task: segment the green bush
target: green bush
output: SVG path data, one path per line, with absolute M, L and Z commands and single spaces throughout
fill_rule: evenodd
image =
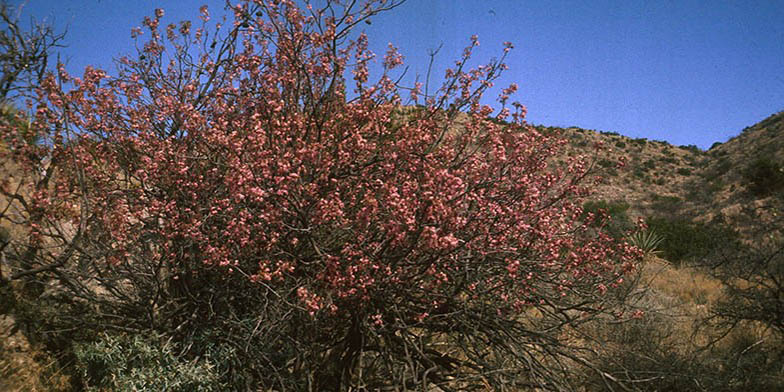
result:
M 87 391 L 115 390 L 120 391 L 201 391 L 205 392 L 224 390 L 218 382 L 218 376 L 214 366 L 209 361 L 203 360 L 186 361 L 176 356 L 172 351 L 172 347 L 155 339 L 138 335 L 130 336 L 116 336 L 106 335 L 98 341 L 87 344 L 80 344 L 75 347 L 77 373 L 81 376 Z
M 607 159 L 603 158 L 597 162 L 599 166 L 606 168 L 612 167 L 616 167 L 618 164 L 617 162 Z
M 692 144 L 688 145 L 683 145 L 679 146 L 679 148 L 693 153 L 699 153 L 702 151 L 695 145 Z
M 692 172 L 691 171 L 690 169 L 686 168 L 678 168 L 676 171 L 677 174 L 685 176 L 690 176 Z
M 650 230 L 654 231 L 663 237 L 663 241 L 657 248 L 661 251 L 662 257 L 675 264 L 679 264 L 686 261 L 702 259 L 715 254 L 723 249 L 738 242 L 738 235 L 731 229 L 717 224 L 709 225 L 692 222 L 686 219 L 680 218 L 648 217 L 646 222 Z
M 635 167 L 633 171 L 634 178 L 635 177 L 640 179 L 644 179 L 645 178 L 647 174 L 645 170 L 644 169 L 639 167 Z
M 732 168 L 733 164 L 726 156 L 721 156 L 718 160 L 715 165 L 712 165 L 709 169 L 704 172 L 703 177 L 708 181 L 712 181 L 717 178 L 725 174 Z
M 660 161 L 664 163 L 675 164 L 679 161 L 675 158 L 670 156 L 660 157 Z
M 630 208 L 629 204 L 623 201 L 610 202 L 603 200 L 597 201 L 588 201 L 583 206 L 584 214 L 591 213 L 599 216 L 603 215 L 605 219 L 598 219 L 593 225 L 598 226 L 605 225 L 606 232 L 614 238 L 618 239 L 623 238 L 626 234 L 634 228 L 634 224 L 628 216 L 626 211 Z
M 784 189 L 784 167 L 778 162 L 769 157 L 762 157 L 755 160 L 748 166 L 744 172 L 744 176 L 747 182 L 748 189 L 757 197 L 764 197 Z

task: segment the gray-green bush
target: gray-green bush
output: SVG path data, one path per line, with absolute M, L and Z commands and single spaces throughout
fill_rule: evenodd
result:
M 216 368 L 209 359 L 199 359 L 187 360 L 176 355 L 171 345 L 153 336 L 149 337 L 116 335 L 105 335 L 95 342 L 78 344 L 74 351 L 76 359 L 76 370 L 81 375 L 86 391 L 136 391 L 207 392 L 224 390 L 220 383 Z

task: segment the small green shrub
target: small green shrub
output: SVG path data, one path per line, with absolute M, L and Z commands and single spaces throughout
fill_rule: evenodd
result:
M 619 140 L 619 141 L 616 142 L 615 145 L 617 148 L 624 149 L 626 147 L 626 143 L 623 143 L 625 142 Z
M 658 248 L 661 252 L 662 257 L 675 264 L 679 264 L 685 261 L 702 259 L 710 256 L 737 243 L 738 239 L 737 233 L 727 227 L 716 224 L 709 225 L 692 222 L 686 219 L 680 218 L 648 217 L 646 222 L 650 230 L 654 231 L 662 236 L 663 240 Z
M 690 176 L 692 173 L 690 169 L 681 167 L 683 168 L 678 168 L 676 171 L 677 174 L 685 176 Z
M 659 159 L 661 160 L 660 161 L 664 163 L 675 164 L 679 161 L 676 158 L 672 157 L 663 157 Z
M 583 206 L 584 214 L 591 213 L 598 215 L 604 214 L 607 219 L 594 222 L 595 226 L 605 225 L 606 232 L 611 236 L 618 239 L 623 238 L 626 234 L 634 228 L 634 225 L 626 213 L 629 208 L 629 204 L 623 201 L 610 202 L 603 200 L 597 201 L 588 201 Z
M 127 391 L 202 391 L 206 392 L 223 390 L 218 381 L 218 376 L 212 364 L 205 360 L 186 361 L 176 356 L 169 345 L 152 338 L 139 336 L 116 336 L 106 335 L 94 343 L 77 345 L 74 351 L 76 358 L 76 368 L 88 391 L 102 391 L 106 390 Z
M 679 146 L 679 148 L 696 154 L 696 153 L 700 153 L 702 151 L 695 145 L 691 144 L 689 145 L 683 145 Z
M 603 159 L 605 158 L 601 159 L 596 163 L 600 166 L 604 168 L 616 167 L 618 164 L 617 162 L 607 159 Z
M 718 159 L 718 162 L 709 169 L 705 171 L 703 177 L 708 181 L 712 181 L 717 178 L 725 174 L 732 168 L 733 164 L 726 156 L 723 156 Z
M 780 163 L 775 161 L 769 157 L 762 157 L 755 160 L 748 166 L 744 172 L 744 176 L 746 180 L 748 189 L 757 197 L 764 197 L 780 191 L 784 188 L 784 168 Z
M 634 178 L 635 177 L 636 177 L 640 179 L 644 179 L 646 176 L 646 172 L 643 168 L 639 167 L 635 167 L 633 171 Z

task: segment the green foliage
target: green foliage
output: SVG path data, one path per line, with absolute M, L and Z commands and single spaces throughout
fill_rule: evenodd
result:
M 607 233 L 614 238 L 618 239 L 623 238 L 626 234 L 634 228 L 634 225 L 626 213 L 629 208 L 629 204 L 623 201 L 610 202 L 603 200 L 597 201 L 588 201 L 583 206 L 584 214 L 591 213 L 600 216 L 604 215 L 605 219 L 598 219 L 594 223 L 596 227 L 603 225 Z
M 675 164 L 679 161 L 675 158 L 670 156 L 666 156 L 661 158 L 660 157 L 660 161 L 664 163 Z
M 744 176 L 747 182 L 748 189 L 757 197 L 764 197 L 781 191 L 784 187 L 784 168 L 780 163 L 775 161 L 771 157 L 763 156 L 751 162 L 744 172 Z
M 717 224 L 709 225 L 692 222 L 686 219 L 680 218 L 648 217 L 646 221 L 649 229 L 660 234 L 664 238 L 659 247 L 662 257 L 675 264 L 679 264 L 685 261 L 705 258 L 726 247 L 738 243 L 738 235 L 731 229 Z
M 626 237 L 629 243 L 638 248 L 646 255 L 650 255 L 659 253 L 658 248 L 664 238 L 653 230 L 646 230 L 642 231 L 638 231 Z
M 619 162 L 603 158 L 596 163 L 603 168 L 602 174 L 607 176 L 614 177 L 618 176 L 618 172 L 616 168 Z
M 696 153 L 700 153 L 702 151 L 695 145 L 691 144 L 689 145 L 683 145 L 679 146 L 679 148 L 696 154 Z
M 86 390 L 91 391 L 115 390 L 120 391 L 217 391 L 222 390 L 214 367 L 209 361 L 201 360 L 186 361 L 176 356 L 172 351 L 172 347 L 155 339 L 138 335 L 130 336 L 114 336 L 106 335 L 96 342 L 88 344 L 79 344 L 75 349 L 76 367 L 86 386 Z
M 646 171 L 646 172 L 656 168 L 656 163 L 654 160 L 650 159 L 651 160 L 646 160 L 642 165 L 642 169 Z
M 611 160 L 603 158 L 597 162 L 599 166 L 606 168 L 613 167 L 617 166 L 617 162 L 615 162 Z
M 584 140 L 582 140 L 576 143 L 577 148 L 578 147 L 584 147 L 588 146 L 588 141 Z
M 726 156 L 721 156 L 716 162 L 710 169 L 705 171 L 703 177 L 708 181 L 712 181 L 716 179 L 725 174 L 732 168 L 733 164 Z
M 5 144 L 10 146 L 16 143 L 22 142 L 29 145 L 37 144 L 40 140 L 40 135 L 37 134 L 34 128 L 30 126 L 29 120 L 26 114 L 20 111 L 12 105 L 8 104 L 0 104 L 0 124 L 9 126 L 17 130 L 14 135 L 17 140 L 1 140 L 0 144 Z
M 683 168 L 678 168 L 676 171 L 677 174 L 685 176 L 690 176 L 692 173 L 690 169 L 681 167 Z
M 641 179 L 645 179 L 645 178 L 647 175 L 646 171 L 643 168 L 639 167 L 635 167 L 633 171 L 633 175 L 638 178 Z
M 626 143 L 623 143 L 625 142 L 618 140 L 615 144 L 616 147 L 622 149 L 626 147 Z

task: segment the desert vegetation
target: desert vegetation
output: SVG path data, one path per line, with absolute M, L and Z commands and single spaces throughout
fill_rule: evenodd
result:
M 43 42 L 24 53 L 2 58 L 4 68 L 19 71 L 4 86 L 0 138 L 0 257 L 0 313 L 9 338 L 0 347 L 0 388 L 13 390 L 266 391 L 442 390 L 776 390 L 784 386 L 782 338 L 784 308 L 781 207 L 774 161 L 754 162 L 741 172 L 748 202 L 735 216 L 701 222 L 697 204 L 675 196 L 644 195 L 628 199 L 614 191 L 617 183 L 666 190 L 661 165 L 685 184 L 697 184 L 717 169 L 696 163 L 709 155 L 690 145 L 676 150 L 665 144 L 628 139 L 616 133 L 529 126 L 524 105 L 510 100 L 518 85 L 503 88 L 493 108 L 482 98 L 506 68 L 504 61 L 513 44 L 500 44 L 498 57 L 482 64 L 472 57 L 479 40 L 473 36 L 443 81 L 401 85 L 402 57 L 391 44 L 375 73 L 366 37 L 357 27 L 380 12 L 393 11 L 402 1 L 304 3 L 260 0 L 226 6 L 226 21 L 215 23 L 217 11 L 200 7 L 197 20 L 168 23 L 164 10 L 155 10 L 133 34 L 140 52 L 122 57 L 115 75 L 90 66 L 77 76 L 46 60 L 62 38 L 47 27 L 16 35 Z M 8 32 L 21 31 L 16 19 L 3 17 Z M 753 222 L 736 231 L 732 222 Z

